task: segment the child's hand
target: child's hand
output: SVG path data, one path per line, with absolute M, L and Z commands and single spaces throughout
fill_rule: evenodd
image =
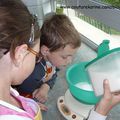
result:
M 47 84 L 43 84 L 41 87 L 33 92 L 33 98 L 36 98 L 39 102 L 43 103 L 46 102 L 46 101 L 48 97 L 48 92 L 50 88 Z
M 37 102 L 40 107 L 41 110 L 46 111 L 48 110 L 48 107 L 45 105 L 39 102 Z
M 112 93 L 111 94 L 109 85 L 108 80 L 105 80 L 104 83 L 104 96 L 103 97 L 96 107 L 96 112 L 100 113 L 101 114 L 106 116 L 113 107 L 119 103 L 120 103 L 120 92 Z

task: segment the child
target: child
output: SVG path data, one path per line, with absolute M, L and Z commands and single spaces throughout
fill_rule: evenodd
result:
M 41 45 L 40 49 L 42 57 L 42 60 L 36 64 L 35 68 L 33 72 L 17 89 L 21 94 L 22 95 L 29 97 L 32 95 L 33 98 L 38 101 L 42 103 L 44 103 L 47 99 L 48 92 L 50 88 L 52 88 L 55 82 L 55 80 L 57 76 L 56 72 L 56 68 L 61 68 L 59 67 L 65 66 L 70 63 L 71 63 L 72 58 L 77 49 L 80 45 L 80 38 L 79 34 L 67 16 L 63 15 L 52 15 L 45 20 L 41 29 L 41 38 L 40 36 L 41 41 Z M 47 107 L 44 107 L 44 110 L 47 110 Z
M 79 34 L 76 30 L 71 22 L 67 16 L 63 15 L 51 15 L 53 16 L 49 17 L 45 20 L 41 29 L 41 38 L 40 36 L 41 42 L 40 46 L 41 45 L 40 49 L 42 57 L 43 57 L 41 61 L 38 63 L 37 63 L 33 72 L 23 83 L 23 84 L 19 86 L 18 90 L 23 93 L 26 94 L 26 92 L 29 96 L 29 93 L 32 94 L 32 97 L 39 102 L 45 102 L 50 87 L 51 89 L 55 81 L 56 75 L 56 67 L 59 68 L 62 66 L 65 66 L 71 62 L 73 56 L 77 49 L 80 45 L 80 38 Z M 92 113 L 90 117 L 96 119 L 95 114 L 98 118 L 99 115 L 96 115 L 96 112 L 92 111 Z M 44 106 L 44 107 L 41 106 L 43 110 L 47 110 L 47 107 Z M 105 102 L 105 103 L 101 102 L 100 104 L 104 104 L 108 102 Z M 98 114 L 100 110 L 96 109 L 100 107 L 98 107 L 95 109 L 98 110 Z M 105 97 L 102 101 L 103 101 L 107 99 Z M 105 118 L 103 115 L 102 118 L 106 119 Z M 103 112 L 105 110 L 101 107 L 102 108 Z M 98 106 L 102 106 L 103 105 L 98 105 Z
M 41 116 L 40 109 L 36 102 L 30 99 L 20 96 L 17 91 L 11 88 L 11 85 L 17 85 L 22 83 L 24 79 L 25 79 L 30 75 L 34 68 L 36 56 L 39 57 L 39 49 L 40 43 L 39 34 L 40 32 L 37 25 L 32 16 L 29 12 L 26 6 L 19 0 L 0 0 L 0 120 L 42 120 Z M 29 60 L 29 64 L 27 64 L 28 62 Z
M 40 40 L 38 39 L 39 31 L 37 27 L 33 18 L 24 4 L 19 0 L 0 0 L 0 120 L 42 120 L 39 107 L 38 106 L 36 102 L 35 102 L 31 99 L 20 96 L 19 93 L 15 90 L 11 88 L 11 85 L 18 85 L 22 83 L 32 72 L 34 68 L 35 62 L 36 57 L 39 57 L 39 52 Z M 110 110 L 113 107 L 120 102 L 120 94 L 118 93 L 114 94 L 110 93 L 109 85 L 108 84 L 106 80 L 104 87 L 105 87 L 105 92 L 104 96 L 98 105 L 96 106 L 95 111 L 92 111 L 88 120 L 105 120 L 106 117 L 103 115 L 107 115 L 107 114 Z

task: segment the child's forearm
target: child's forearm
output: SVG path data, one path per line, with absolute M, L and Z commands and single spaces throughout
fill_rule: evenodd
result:
M 45 83 L 41 86 L 44 87 L 49 91 L 50 87 L 47 83 Z

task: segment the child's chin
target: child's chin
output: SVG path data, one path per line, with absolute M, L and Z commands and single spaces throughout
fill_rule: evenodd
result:
M 61 69 L 65 69 L 67 67 L 65 66 L 59 66 L 56 68 Z

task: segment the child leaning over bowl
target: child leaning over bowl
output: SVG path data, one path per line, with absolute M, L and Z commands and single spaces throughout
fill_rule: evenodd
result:
M 33 97 L 35 100 L 41 102 L 38 104 L 43 103 L 47 100 L 47 98 L 48 92 L 50 88 L 52 88 L 55 82 L 55 80 L 57 76 L 57 68 L 59 68 L 68 64 L 71 63 L 72 59 L 73 56 L 80 44 L 81 43 L 79 34 L 71 22 L 69 18 L 65 15 L 60 15 L 52 14 L 46 18 L 43 24 L 41 29 L 40 44 L 41 45 L 40 48 L 42 58 L 41 61 L 36 63 L 35 68 L 31 75 L 19 86 L 17 88 L 18 91 L 23 95 L 27 97 Z M 47 110 L 47 107 L 42 105 L 41 107 L 45 110 Z
M 35 68 L 33 72 L 18 88 L 19 91 L 25 95 L 31 96 L 30 95 L 36 99 L 41 106 L 41 109 L 46 110 L 47 108 L 40 103 L 39 102 L 45 102 L 46 100 L 49 89 L 52 88 L 53 85 L 55 81 L 56 75 L 56 67 L 65 66 L 69 63 L 70 63 L 73 55 L 76 51 L 77 49 L 80 45 L 80 39 L 79 34 L 76 30 L 73 25 L 70 21 L 67 16 L 63 15 L 54 15 L 47 19 L 45 20 L 43 25 L 41 29 L 41 34 L 40 39 L 41 37 L 41 46 L 40 51 L 41 49 L 42 60 L 36 64 Z M 112 108 L 113 107 L 120 102 L 120 95 L 119 93 L 115 94 L 111 93 L 110 90 L 109 85 L 107 80 L 105 80 L 104 83 L 104 91 L 105 89 L 104 95 L 100 102 L 96 105 L 95 109 L 91 111 L 90 115 L 88 119 L 89 120 L 105 120 L 107 115 Z

